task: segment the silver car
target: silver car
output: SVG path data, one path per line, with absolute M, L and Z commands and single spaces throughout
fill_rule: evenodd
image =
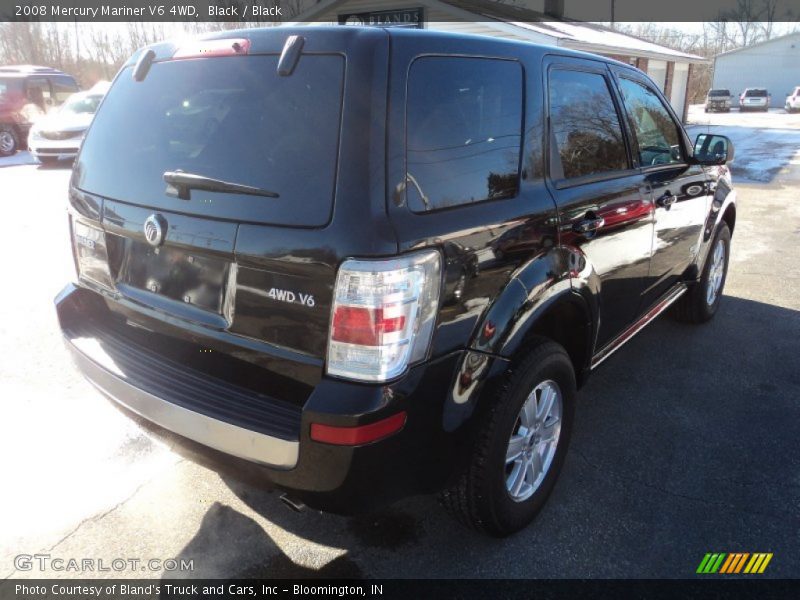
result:
M 108 82 L 101 82 L 88 91 L 75 93 L 57 110 L 37 120 L 30 130 L 28 144 L 31 154 L 43 164 L 47 164 L 76 157 L 85 134 L 94 117 L 95 113 L 109 86 Z
M 748 110 L 767 111 L 769 110 L 770 100 L 770 95 L 766 89 L 762 88 L 746 88 L 739 97 L 739 108 L 741 112 Z

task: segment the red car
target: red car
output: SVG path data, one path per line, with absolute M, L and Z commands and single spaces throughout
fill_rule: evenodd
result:
M 72 94 L 79 91 L 79 86 L 73 77 L 55 69 L 47 67 L 24 65 L 0 67 L 0 156 L 9 156 L 14 154 L 24 145 L 33 122 L 64 102 Z

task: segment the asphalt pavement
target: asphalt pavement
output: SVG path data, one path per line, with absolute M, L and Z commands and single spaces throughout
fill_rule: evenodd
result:
M 84 573 L 15 569 L 14 556 L 39 553 L 69 559 L 192 559 L 195 577 L 586 577 L 691 577 L 706 552 L 773 552 L 765 577 L 800 576 L 800 239 L 800 131 L 779 138 L 783 160 L 738 187 L 739 207 L 726 293 L 716 319 L 704 326 L 688 326 L 662 316 L 601 366 L 580 394 L 574 434 L 563 473 L 546 507 L 530 528 L 504 541 L 481 537 L 450 520 L 431 497 L 410 498 L 374 515 L 346 518 L 310 511 L 297 515 L 283 506 L 277 495 L 254 482 L 223 477 L 178 455 L 112 408 L 72 367 L 61 344 L 51 300 L 68 278 L 71 264 L 66 229 L 65 194 L 69 170 L 31 165 L 0 166 L 0 199 L 5 217 L 0 252 L 4 285 L 0 300 L 0 377 L 3 401 L 0 405 L 0 466 L 6 476 L 0 500 L 0 577 L 163 576 L 162 568 Z M 731 135 L 745 143 L 757 132 L 725 123 Z M 742 173 L 759 171 L 739 155 Z M 775 137 L 763 136 L 764 144 L 775 144 Z

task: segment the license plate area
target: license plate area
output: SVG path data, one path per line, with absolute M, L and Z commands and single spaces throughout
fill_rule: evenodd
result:
M 123 262 L 119 277 L 119 283 L 207 311 L 222 315 L 231 263 L 222 259 L 196 254 L 189 251 L 172 247 L 156 247 L 131 239 L 126 239 Z

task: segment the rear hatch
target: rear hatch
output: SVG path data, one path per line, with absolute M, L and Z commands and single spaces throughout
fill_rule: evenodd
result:
M 92 211 L 80 207 L 99 206 L 96 217 L 106 237 L 108 280 L 99 282 L 110 292 L 109 308 L 123 316 L 125 325 L 150 331 L 155 337 L 147 344 L 155 352 L 167 351 L 177 337 L 185 358 L 187 346 L 204 371 L 218 367 L 223 378 L 234 372 L 231 361 L 242 361 L 311 387 L 321 376 L 327 341 L 330 306 L 337 265 L 343 257 L 369 251 L 333 221 L 338 188 L 343 184 L 340 166 L 348 51 L 363 34 L 322 32 L 308 35 L 286 73 L 286 53 L 292 53 L 290 31 L 236 33 L 183 47 L 164 44 L 155 48 L 155 58 L 144 77 L 133 78 L 141 53 L 122 69 L 95 117 L 74 168 L 71 196 L 77 219 L 92 226 Z M 371 54 L 386 52 L 386 39 L 375 32 L 366 35 Z M 354 209 L 373 204 L 367 192 L 351 194 Z M 361 143 L 352 159 L 362 159 L 371 147 Z M 214 368 L 205 353 L 226 356 Z M 379 189 L 365 176 L 362 190 Z M 286 399 L 302 403 L 303 393 Z M 256 377 L 254 387 L 264 386 L 263 378 Z M 369 110 L 357 118 L 372 119 Z

